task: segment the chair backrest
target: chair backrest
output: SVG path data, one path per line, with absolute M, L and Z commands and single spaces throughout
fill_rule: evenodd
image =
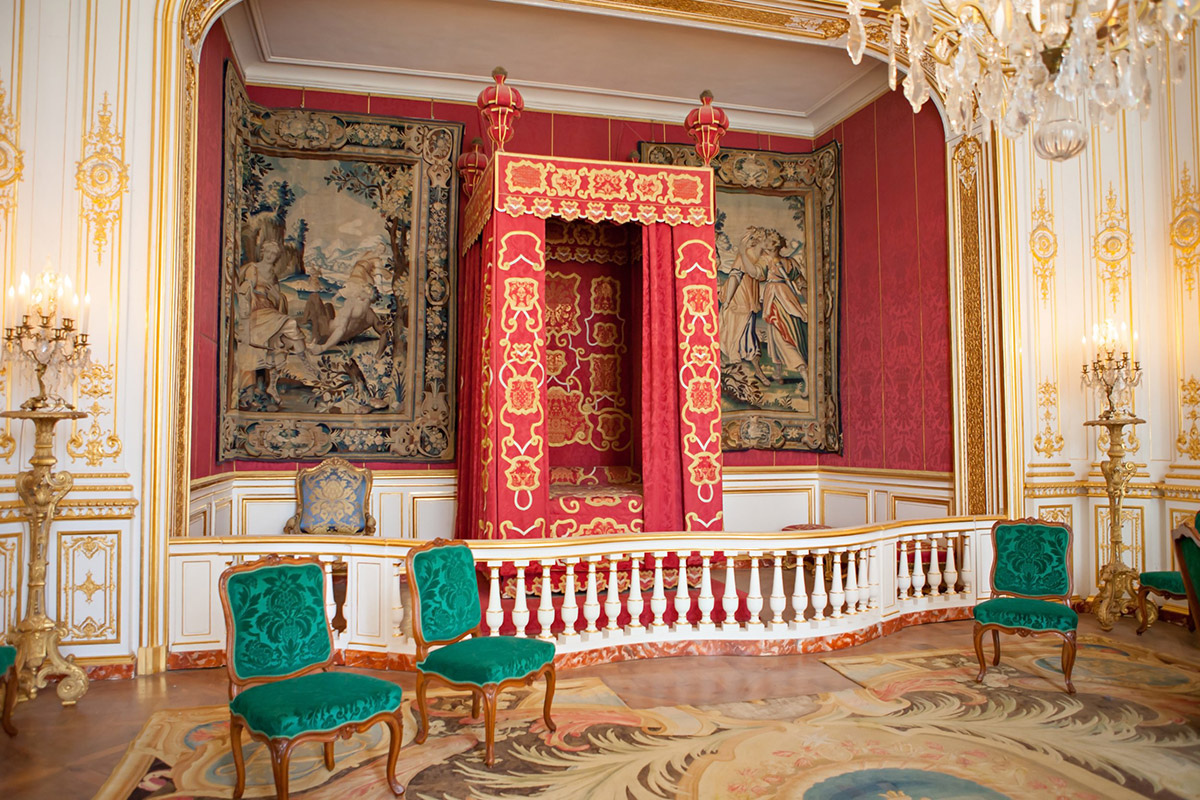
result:
M 1012 521 L 1001 520 L 995 523 L 992 529 L 994 552 L 991 580 L 993 593 L 1036 598 L 1052 598 L 1069 600 L 1073 587 L 1071 571 L 1072 531 L 1065 524 L 1026 518 Z
M 438 539 L 410 550 L 406 558 L 414 636 L 422 658 L 426 645 L 452 642 L 479 630 L 481 622 L 481 606 L 479 598 L 474 559 L 466 543 Z
M 296 513 L 285 527 L 285 533 L 329 534 L 344 535 L 360 534 L 374 535 L 375 521 L 367 509 L 372 479 L 371 470 L 354 466 L 344 459 L 335 457 L 328 459 L 313 467 L 298 470 L 296 478 Z
M 324 569 L 316 558 L 298 558 L 273 556 L 227 568 L 220 578 L 220 595 L 226 623 L 226 662 L 231 682 L 231 695 L 246 684 L 270 681 L 326 668 L 332 663 L 333 643 L 326 614 Z
M 1183 579 L 1189 608 L 1194 620 L 1200 623 L 1200 534 L 1195 527 L 1186 522 L 1174 530 L 1171 535 L 1177 563 Z

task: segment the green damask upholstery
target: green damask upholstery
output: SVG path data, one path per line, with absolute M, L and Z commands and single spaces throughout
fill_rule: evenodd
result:
M 469 549 L 461 546 L 435 548 L 418 552 L 412 558 L 412 576 L 419 591 L 421 632 L 427 642 L 451 641 L 480 624 L 481 612 L 474 561 Z
M 231 574 L 227 586 L 228 603 L 233 624 L 232 664 L 240 679 L 291 674 L 307 666 L 328 660 L 332 645 L 327 623 L 324 596 L 325 581 L 322 568 L 316 563 L 298 565 L 283 565 Z
M 1158 571 L 1154 572 L 1144 572 L 1139 574 L 1139 582 L 1141 586 L 1146 587 L 1152 590 L 1181 596 L 1185 594 L 1185 590 L 1182 573 L 1173 571 Z
M 421 671 L 440 675 L 452 683 L 467 683 L 479 686 L 520 678 L 537 671 L 552 661 L 556 652 L 552 642 L 512 637 L 483 637 L 463 640 L 452 645 L 434 650 L 417 667 Z
M 0 645 L 0 673 L 4 673 L 14 664 L 17 651 L 16 647 L 7 645 Z
M 366 526 L 366 499 L 368 480 L 362 473 L 354 471 L 348 466 L 333 465 L 302 475 L 298 483 L 299 504 L 301 509 L 299 527 L 304 533 L 325 534 L 352 534 L 362 532 Z
M 238 694 L 230 703 L 231 711 L 244 717 L 250 730 L 272 738 L 292 738 L 307 732 L 331 731 L 346 724 L 367 719 L 379 713 L 394 710 L 402 704 L 401 688 L 390 682 L 361 674 L 338 672 L 322 672 L 254 686 Z
M 10 674 L 9 670 L 13 667 L 17 653 L 16 646 L 0 645 L 0 679 L 4 684 L 4 692 L 2 710 L 0 714 L 0 726 L 11 736 L 15 736 L 17 731 L 11 720 L 12 713 L 16 704 L 18 689 L 15 673 Z
M 1179 545 L 1183 556 L 1182 563 L 1182 567 L 1191 579 L 1194 587 L 1200 580 L 1200 547 L 1192 539 L 1184 537 Z M 1182 584 L 1182 573 L 1178 573 L 1181 577 Z
M 1022 628 L 1032 630 L 1058 630 L 1065 631 L 1076 630 L 1078 623 L 1078 613 L 1062 604 L 1033 599 L 1004 597 L 992 599 L 978 604 L 974 610 L 975 621 L 985 625 L 990 624 L 1000 625 L 1009 628 Z
M 1064 595 L 1070 588 L 1070 579 L 1066 557 L 1070 541 L 1070 532 L 1064 529 L 1035 523 L 1017 523 L 995 528 L 995 544 L 996 560 L 993 578 L 993 590 L 997 592 L 1034 596 Z

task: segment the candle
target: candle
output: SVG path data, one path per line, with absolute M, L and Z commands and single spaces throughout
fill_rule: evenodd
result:
M 90 317 L 90 293 L 85 293 L 82 308 L 80 314 L 80 321 L 79 330 L 87 330 Z M 86 333 L 83 340 L 86 344 Z

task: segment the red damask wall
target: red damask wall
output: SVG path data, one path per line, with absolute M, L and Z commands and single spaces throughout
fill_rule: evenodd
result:
M 805 153 L 835 138 L 843 144 L 844 220 L 840 355 L 844 454 L 754 451 L 726 453 L 725 466 L 787 466 L 802 465 L 952 471 L 951 396 L 944 136 L 941 121 L 932 103 L 915 116 L 901 93 L 888 93 L 814 141 L 795 137 L 732 131 L 722 141 L 723 146 Z M 221 211 L 222 63 L 233 55 L 220 23 L 207 37 L 201 57 L 197 154 L 195 313 L 192 416 L 192 479 L 235 470 L 296 469 L 296 463 L 216 462 L 218 309 Z M 570 157 L 625 161 L 641 141 L 689 143 L 683 125 L 526 111 L 507 150 Z M 249 99 L 264 105 L 457 121 L 464 123 L 464 142 L 482 133 L 474 104 L 422 100 L 248 85 Z M 370 465 L 380 469 L 429 469 L 447 465 L 407 465 L 388 462 Z

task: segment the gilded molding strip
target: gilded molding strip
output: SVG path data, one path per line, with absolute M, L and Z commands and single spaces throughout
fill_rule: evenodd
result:
M 1127 210 L 1119 207 L 1114 186 L 1111 181 L 1104 201 L 1105 209 L 1097 214 L 1097 231 L 1093 243 L 1093 255 L 1098 261 L 1099 276 L 1109 297 L 1113 310 L 1117 310 L 1125 285 L 1129 281 L 1131 257 L 1134 251 Z
M 1200 267 L 1200 192 L 1192 183 L 1192 178 L 1187 164 L 1184 164 L 1178 183 L 1179 187 L 1173 201 L 1174 216 L 1170 228 L 1170 241 L 1173 251 L 1175 265 L 1181 276 L 1189 297 L 1193 295 L 1196 285 L 1198 267 Z
M 688 19 L 775 32 L 786 32 L 820 40 L 831 40 L 847 35 L 850 22 L 844 17 L 831 17 L 806 13 L 788 13 L 771 4 L 708 2 L 704 0 L 564 0 L 563 5 L 607 8 L 639 12 L 649 15 Z
M 1190 376 L 1188 380 L 1180 379 L 1180 413 L 1181 425 L 1185 425 L 1190 421 L 1190 427 L 1187 431 L 1181 430 L 1176 441 L 1176 449 L 1179 454 L 1193 461 L 1200 460 L 1200 427 L 1198 423 L 1200 419 L 1200 383 L 1195 376 Z
M 3 225 L 4 253 L 11 254 L 10 243 L 13 237 L 11 221 L 16 207 L 17 187 L 23 176 L 23 153 L 19 146 L 19 121 L 9 102 L 2 82 L 0 82 L 0 219 Z M 11 423 L 7 420 L 0 434 L 0 460 L 8 461 L 15 453 L 16 447 L 15 439 L 11 434 Z M 8 370 L 6 368 L 0 379 L 0 391 L 7 399 L 10 389 Z M 6 270 L 15 270 L 15 265 L 5 264 Z
M 59 577 L 61 617 L 67 630 L 64 642 L 75 644 L 112 644 L 120 641 L 119 587 L 117 576 L 120 565 L 120 531 L 98 531 L 59 533 Z M 95 595 L 101 594 L 99 603 L 95 602 Z M 96 582 L 97 574 L 102 582 Z
M 987 441 L 986 427 L 985 382 L 983 364 L 984 332 L 979 188 L 978 184 L 982 158 L 982 148 L 977 138 L 965 137 L 954 147 L 953 160 L 959 209 L 961 253 L 960 268 L 963 306 L 962 349 L 964 356 L 964 399 L 966 426 L 966 440 L 958 445 L 966 454 L 966 514 L 983 514 L 987 505 L 987 473 L 983 443 Z

